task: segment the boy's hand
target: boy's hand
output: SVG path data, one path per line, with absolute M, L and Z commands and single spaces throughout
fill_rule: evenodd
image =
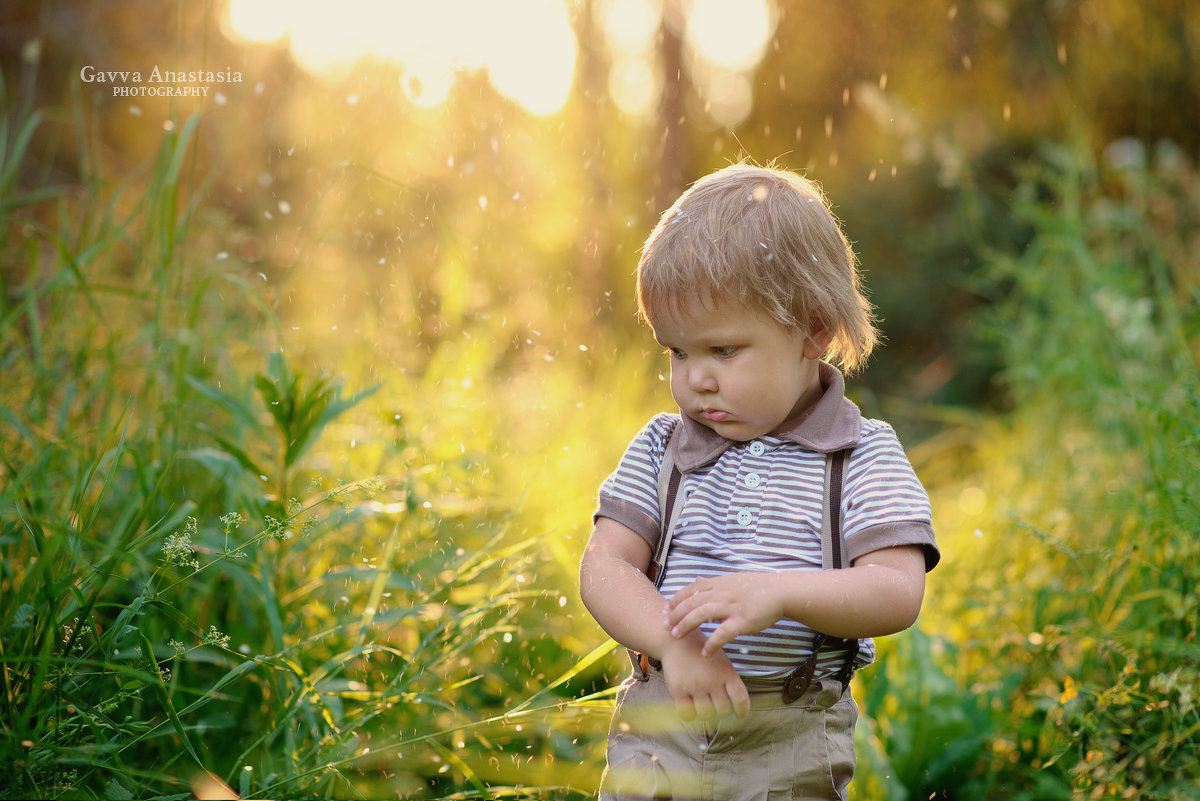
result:
M 697 581 L 675 594 L 668 603 L 666 609 L 665 626 L 674 638 L 686 637 L 703 623 L 713 621 L 721 623 L 706 640 L 701 655 L 708 657 L 721 652 L 721 648 L 739 635 L 759 631 L 772 625 L 784 616 L 784 588 L 781 584 L 782 574 L 759 572 L 739 572 Z
M 744 718 L 749 714 L 750 706 L 749 694 L 744 683 L 724 653 L 718 650 L 713 656 L 701 655 L 701 636 L 691 636 L 679 640 L 663 654 L 662 663 L 666 683 L 681 718 L 687 722 L 696 718 L 709 720 L 734 714 L 739 718 Z

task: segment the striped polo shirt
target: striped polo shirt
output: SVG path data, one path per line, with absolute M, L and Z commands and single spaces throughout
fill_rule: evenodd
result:
M 697 580 L 737 571 L 820 570 L 822 565 L 821 534 L 825 454 L 853 446 L 846 466 L 841 508 L 848 560 L 882 548 L 915 544 L 925 549 L 927 570 L 940 559 L 932 531 L 930 503 L 892 428 L 884 422 L 863 418 L 855 405 L 844 397 L 844 384 L 837 368 L 821 363 L 821 379 L 826 390 L 807 416 L 791 430 L 742 442 L 727 439 L 685 416 L 661 414 L 653 418 L 631 442 L 617 468 L 601 485 L 596 516 L 609 517 L 633 530 L 654 548 L 659 535 L 658 472 L 671 431 L 679 424 L 685 428 L 672 446 L 683 477 L 680 490 L 684 500 L 667 558 L 662 593 L 667 598 Z M 737 637 L 724 650 L 743 678 L 768 682 L 781 681 L 811 653 L 814 631 L 796 621 L 785 619 L 762 631 Z M 836 673 L 845 655 L 830 649 L 818 660 L 817 676 Z M 857 666 L 869 664 L 876 654 L 872 640 L 861 639 Z M 714 622 L 700 625 L 707 636 L 719 625 Z

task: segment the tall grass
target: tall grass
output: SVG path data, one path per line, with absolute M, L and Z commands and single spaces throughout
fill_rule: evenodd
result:
M 1014 410 L 1002 419 L 968 418 L 913 455 L 933 490 L 939 535 L 948 559 L 933 581 L 924 624 L 955 643 L 954 655 L 940 661 L 965 695 L 986 704 L 987 746 L 949 782 L 965 798 L 1045 799 L 1086 798 L 1191 799 L 1200 797 L 1200 655 L 1198 607 L 1200 502 L 1194 488 L 1200 469 L 1200 398 L 1195 240 L 1200 227 L 1200 175 L 1179 159 L 1122 166 L 1099 164 L 1066 147 L 1053 146 L 1030 167 L 1015 199 L 1015 212 L 1031 234 L 1022 253 L 993 255 L 994 278 L 1009 294 L 989 324 L 1006 360 L 1005 382 Z
M 582 736 L 593 702 L 568 703 L 564 683 L 603 653 L 584 659 L 529 622 L 563 617 L 564 594 L 539 580 L 539 571 L 556 560 L 529 530 L 512 524 L 519 502 L 479 469 L 489 458 L 445 421 L 431 428 L 399 408 L 441 405 L 417 380 L 364 385 L 355 392 L 283 341 L 269 301 L 236 271 L 190 246 L 210 234 L 197 212 L 202 188 L 188 182 L 188 167 L 202 121 L 196 116 L 168 134 L 149 169 L 114 185 L 94 164 L 79 164 L 80 182 L 53 190 L 40 185 L 31 144 L 62 119 L 36 114 L 0 131 L 0 227 L 5 232 L 0 292 L 0 550 L 0 654 L 4 693 L 0 703 L 0 795 L 6 797 L 181 798 L 232 790 L 245 797 L 571 797 L 596 763 L 592 741 Z M 437 437 L 460 445 L 432 461 L 424 444 Z
M 594 488 L 648 412 L 668 399 L 646 353 L 595 342 L 553 351 L 540 344 L 513 350 L 504 315 L 461 316 L 412 371 L 388 369 L 370 348 L 340 349 L 291 337 L 249 268 L 211 255 L 225 223 L 207 214 L 194 157 L 205 119 L 195 116 L 166 133 L 151 164 L 116 183 L 84 146 L 70 183 L 49 183 L 38 146 L 65 123 L 91 142 L 85 119 L 40 113 L 6 120 L 1 131 L 0 391 L 0 795 L 5 797 L 180 798 L 231 790 L 245 797 L 561 798 L 587 795 L 599 776 L 610 689 L 625 669 L 571 591 Z M 1198 747 L 1196 477 L 1199 409 L 1195 253 L 1200 181 L 1192 170 L 1110 169 L 1054 148 L 1031 169 L 1015 201 L 1031 245 L 1019 254 L 993 254 L 993 280 L 1010 294 L 989 322 L 1006 359 L 1012 413 L 996 419 L 954 409 L 940 415 L 946 433 L 912 452 L 931 493 L 946 562 L 932 577 L 921 630 L 881 641 L 881 663 L 862 674 L 858 798 L 1195 798 Z

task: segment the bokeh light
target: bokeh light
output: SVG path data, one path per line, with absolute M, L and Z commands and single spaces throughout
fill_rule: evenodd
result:
M 496 90 L 536 116 L 549 116 L 561 111 L 572 90 L 579 50 L 570 9 L 564 0 L 515 0 L 501 4 L 479 0 L 449 0 L 433 3 L 416 0 L 343 0 L 335 9 L 313 0 L 230 0 L 223 26 L 232 39 L 257 42 L 286 42 L 295 60 L 310 74 L 330 79 L 343 78 L 360 59 L 368 58 L 400 67 L 402 93 L 415 105 L 433 108 L 446 100 L 460 73 L 483 72 Z M 678 34 L 683 40 L 690 56 L 689 69 L 710 118 L 724 127 L 734 127 L 746 118 L 753 104 L 750 74 L 761 62 L 776 28 L 778 12 L 773 0 L 688 0 Z M 663 0 L 600 0 L 592 10 L 613 59 L 608 72 L 608 89 L 617 107 L 629 116 L 648 118 L 656 107 L 664 83 L 654 50 L 662 34 Z
M 401 83 L 405 95 L 417 105 L 434 106 L 446 99 L 458 72 L 485 71 L 494 88 L 532 113 L 543 117 L 561 110 L 571 91 L 578 47 L 563 0 L 515 0 L 501 5 L 483 0 L 455 0 L 433 3 L 410 0 L 346 0 L 335 7 L 310 0 L 230 0 L 224 26 L 232 37 L 243 40 L 267 42 L 286 40 L 294 58 L 307 72 L 324 77 L 339 77 L 364 57 L 398 65 L 403 71 Z
M 687 37 L 691 45 L 707 60 L 717 66 L 733 71 L 751 70 L 759 63 L 774 32 L 776 10 L 771 0 L 691 0 L 687 16 Z

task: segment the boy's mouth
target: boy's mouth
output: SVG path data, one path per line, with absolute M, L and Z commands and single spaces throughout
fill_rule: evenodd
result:
M 705 419 L 714 422 L 722 422 L 727 420 L 730 416 L 728 412 L 718 409 L 704 408 L 700 410 L 700 415 Z

